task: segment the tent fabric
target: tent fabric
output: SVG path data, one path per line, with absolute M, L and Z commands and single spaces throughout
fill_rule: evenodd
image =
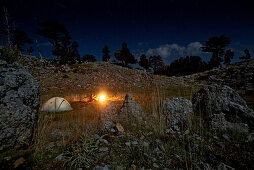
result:
M 41 108 L 41 111 L 48 112 L 57 112 L 68 111 L 73 110 L 71 106 L 67 100 L 63 98 L 59 97 L 54 97 L 50 99 L 46 102 L 45 102 Z

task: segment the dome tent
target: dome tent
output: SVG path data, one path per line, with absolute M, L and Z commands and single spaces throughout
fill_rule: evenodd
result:
M 72 110 L 72 108 L 68 101 L 66 99 L 59 97 L 54 97 L 50 99 L 46 102 L 45 102 L 41 108 L 41 111 L 48 112 L 57 112 L 68 111 Z

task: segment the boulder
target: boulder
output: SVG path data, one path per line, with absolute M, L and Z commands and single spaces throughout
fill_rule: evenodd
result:
M 205 122 L 206 126 L 214 125 L 223 129 L 228 128 L 232 128 L 239 129 L 244 129 L 245 132 L 248 125 L 253 127 L 254 123 L 254 114 L 253 110 L 249 109 L 245 101 L 240 97 L 238 93 L 231 88 L 227 86 L 221 86 L 214 84 L 206 87 L 201 88 L 198 92 L 194 94 L 192 101 L 193 105 L 194 113 L 201 114 Z
M 181 97 L 175 97 L 177 98 L 165 99 L 162 103 L 162 112 L 163 114 L 166 118 L 167 130 L 168 128 L 169 132 L 179 132 L 180 130 L 180 129 L 187 119 L 190 114 L 193 113 L 191 101 Z
M 219 129 L 217 128 L 224 130 L 229 129 L 227 128 L 231 129 L 238 130 L 238 131 L 247 133 L 249 130 L 249 128 L 247 124 L 243 123 L 234 123 L 228 122 L 225 118 L 225 114 L 223 113 L 219 113 L 221 114 L 214 114 L 211 118 L 211 127 L 214 129 Z
M 38 116 L 38 111 L 40 103 L 40 86 L 37 80 L 21 65 L 17 63 L 9 64 L 2 60 L 0 60 L 0 150 L 3 150 L 15 147 L 21 147 L 29 145 L 32 139 L 33 133 L 35 128 L 37 124 Z
M 143 112 L 141 106 L 133 101 L 132 96 L 130 94 L 126 94 L 125 99 L 123 103 L 123 106 L 121 107 L 119 115 L 122 116 L 133 117 L 137 119 L 142 119 L 142 116 Z

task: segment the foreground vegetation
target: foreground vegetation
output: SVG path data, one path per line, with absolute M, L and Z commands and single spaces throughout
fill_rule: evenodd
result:
M 18 157 L 23 156 L 26 161 L 21 167 L 29 167 L 33 169 L 54 169 L 60 167 L 64 169 L 76 169 L 78 168 L 91 169 L 96 166 L 109 167 L 113 169 L 120 168 L 124 169 L 127 168 L 137 169 L 144 168 L 161 169 L 165 168 L 174 169 L 178 168 L 189 169 L 195 169 L 199 167 L 211 166 L 215 168 L 222 162 L 230 166 L 242 169 L 248 168 L 253 169 L 253 150 L 250 143 L 245 142 L 247 135 L 232 131 L 229 132 L 205 130 L 200 117 L 196 116 L 190 117 L 187 124 L 189 130 L 177 135 L 171 135 L 166 133 L 166 127 L 165 120 L 161 112 L 160 108 L 162 100 L 168 97 L 182 96 L 188 99 L 192 99 L 192 94 L 196 92 L 199 87 L 195 86 L 173 86 L 163 89 L 158 86 L 145 91 L 143 90 L 123 91 L 119 90 L 113 95 L 108 91 L 108 100 L 119 110 L 122 104 L 126 92 L 131 93 L 135 101 L 140 104 L 145 112 L 153 113 L 153 117 L 149 117 L 145 120 L 138 120 L 120 117 L 115 119 L 115 123 L 119 123 L 125 129 L 121 132 L 113 132 L 103 128 L 103 122 L 100 118 L 100 114 L 107 104 L 102 104 L 97 102 L 87 103 L 82 101 L 89 93 L 81 94 L 80 91 L 71 96 L 68 92 L 59 91 L 55 89 L 59 96 L 68 98 L 74 110 L 69 112 L 58 113 L 54 114 L 50 113 L 39 113 L 38 127 L 33 146 L 26 150 L 23 155 L 19 153 Z M 49 95 L 46 91 L 42 95 L 42 101 L 48 100 Z M 229 134 L 230 141 L 228 141 L 224 134 Z
M 139 74 L 146 78 L 143 74 L 133 71 L 137 74 L 132 73 L 132 69 L 123 68 L 124 75 L 117 73 L 119 79 L 114 79 L 116 74 L 112 74 L 110 69 L 116 70 L 122 68 L 116 65 L 115 68 L 107 67 L 106 63 L 98 63 L 94 64 L 89 63 L 74 65 L 68 69 L 72 69 L 71 73 L 61 68 L 63 67 L 53 67 L 50 73 L 50 68 L 41 66 L 37 68 L 32 66 L 32 73 L 40 82 L 42 88 L 41 97 L 41 104 L 50 98 L 57 96 L 66 98 L 71 104 L 74 109 L 73 111 L 53 114 L 40 111 L 37 130 L 34 139 L 33 144 L 29 149 L 19 152 L 12 157 L 7 157 L 14 154 L 6 153 L 0 157 L 7 161 L 3 168 L 15 167 L 15 163 L 23 157 L 23 163 L 18 166 L 22 168 L 41 169 L 54 169 L 58 168 L 69 169 L 75 169 L 79 168 L 90 169 L 97 166 L 107 166 L 113 169 L 120 168 L 124 169 L 127 168 L 137 169 L 144 168 L 161 169 L 165 168 L 174 169 L 180 168 L 187 169 L 193 169 L 207 167 L 217 168 L 222 163 L 240 169 L 253 169 L 253 142 L 247 142 L 247 134 L 241 133 L 234 131 L 216 131 L 208 130 L 203 127 L 202 118 L 197 116 L 190 117 L 186 124 L 181 126 L 188 126 L 187 130 L 175 135 L 168 134 L 165 119 L 161 112 L 161 106 L 162 102 L 165 98 L 180 97 L 184 97 L 191 100 L 193 95 L 200 88 L 198 84 L 193 81 L 186 81 L 181 78 L 168 79 L 168 77 L 152 75 L 146 79 L 135 81 L 135 85 L 131 84 L 136 77 L 134 75 Z M 126 93 L 130 93 L 136 102 L 141 105 L 143 111 L 151 114 L 144 120 L 136 120 L 132 118 L 124 117 L 116 117 L 112 123 L 118 123 L 123 127 L 122 131 L 114 131 L 104 128 L 105 121 L 101 118 L 101 113 L 110 103 L 119 111 L 121 107 Z M 97 102 L 87 103 L 85 99 L 92 94 L 98 94 L 102 89 L 107 95 L 107 103 L 102 104 Z M 249 104 L 253 100 L 253 96 L 242 93 Z M 91 84 L 92 88 L 78 86 L 83 80 L 87 84 Z M 104 71 L 105 68 L 109 77 L 103 79 L 103 75 L 99 77 Z M 92 82 L 81 77 L 87 75 L 93 80 Z M 114 81 L 114 85 L 104 83 L 111 79 Z

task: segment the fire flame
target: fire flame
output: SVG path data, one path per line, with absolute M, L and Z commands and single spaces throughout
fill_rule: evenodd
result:
M 99 97 L 99 101 L 102 102 L 104 102 L 106 100 L 106 96 L 103 94 L 102 93 Z

